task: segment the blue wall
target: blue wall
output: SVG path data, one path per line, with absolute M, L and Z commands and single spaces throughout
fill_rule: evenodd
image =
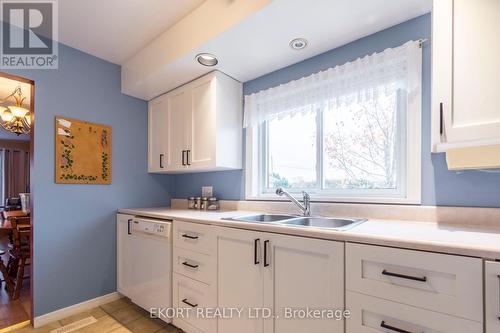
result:
M 35 168 L 33 177 L 34 193 L 34 293 L 35 316 L 40 315 L 115 291 L 116 287 L 116 210 L 123 207 L 166 206 L 170 201 L 169 189 L 173 184 L 173 177 L 147 174 L 147 103 L 121 94 L 120 67 L 63 45 L 59 45 L 59 70 L 30 70 L 9 72 L 35 81 Z M 56 114 L 112 126 L 112 185 L 58 185 L 54 183 L 54 118 Z
M 422 162 L 422 204 L 427 205 L 442 205 L 500 207 L 500 174 L 489 173 L 482 171 L 449 172 L 447 168 L 444 154 L 430 154 L 431 97 L 431 14 L 427 14 L 327 52 L 245 83 L 244 88 L 244 93 L 249 94 L 297 79 L 325 69 L 339 65 L 374 52 L 379 52 L 387 48 L 399 46 L 407 41 L 422 38 L 428 39 L 423 48 L 423 89 Z M 188 175 L 176 176 L 174 196 L 181 198 L 198 194 L 202 185 L 213 185 L 215 193 L 223 199 L 244 199 L 244 179 L 242 171 L 225 172 L 211 173 L 203 175 Z

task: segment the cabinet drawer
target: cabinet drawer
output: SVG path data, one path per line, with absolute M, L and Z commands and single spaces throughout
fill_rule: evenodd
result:
M 215 308 L 216 306 L 214 287 L 213 289 L 208 285 L 188 278 L 174 272 L 173 277 L 173 302 L 174 308 L 181 309 L 185 309 L 184 315 L 173 319 L 173 324 L 179 327 L 185 327 L 187 326 L 182 324 L 185 323 L 205 333 L 215 333 L 216 329 L 217 321 L 213 319 L 205 319 L 200 316 L 197 316 L 197 309 L 210 308 Z
M 201 253 L 210 254 L 214 253 L 216 248 L 216 240 L 211 226 L 201 224 L 185 222 L 176 220 L 174 223 L 174 231 L 173 246 L 186 249 Z
M 485 311 L 486 329 L 486 333 L 500 332 L 500 262 L 485 262 Z
M 480 259 L 383 247 L 348 243 L 346 247 L 346 289 L 426 309 L 481 322 L 483 321 L 482 278 L 482 263 Z
M 351 313 L 350 318 L 346 320 L 347 333 L 377 333 L 396 332 L 419 333 L 423 332 L 428 333 L 480 333 L 484 330 L 481 323 L 426 310 L 381 299 L 348 291 L 346 294 L 347 308 Z
M 209 284 L 214 284 L 216 279 L 216 257 L 176 247 L 173 247 L 173 271 L 199 281 Z

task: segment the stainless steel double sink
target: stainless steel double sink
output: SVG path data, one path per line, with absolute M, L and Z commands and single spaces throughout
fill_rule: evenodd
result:
M 329 218 L 329 217 L 302 216 L 281 214 L 254 214 L 252 215 L 245 215 L 225 219 L 228 220 L 255 223 L 265 223 L 303 227 L 308 227 L 328 229 L 342 231 L 350 229 L 366 221 L 366 219 Z

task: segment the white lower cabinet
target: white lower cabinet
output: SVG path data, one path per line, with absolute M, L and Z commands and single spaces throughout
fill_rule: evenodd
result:
M 240 315 L 218 320 L 218 333 L 256 333 L 263 332 L 264 319 L 251 319 L 248 314 L 248 309 L 264 307 L 264 291 L 263 287 L 264 275 L 264 270 L 262 258 L 262 245 L 264 234 L 250 231 L 216 227 L 218 255 L 217 261 L 218 265 L 218 308 L 226 308 L 245 309 L 245 312 Z
M 485 311 L 486 329 L 486 333 L 495 333 L 500 332 L 500 262 L 485 262 Z
M 326 333 L 336 333 L 344 332 L 344 321 L 341 315 L 344 308 L 344 244 L 339 242 L 273 234 L 269 236 L 268 255 L 268 268 L 264 267 L 264 291 L 265 305 L 273 309 L 276 316 L 274 321 L 266 322 L 264 333 L 301 333 L 305 332 Z M 306 310 L 328 310 L 317 314 L 317 318 L 312 312 L 306 315 Z
M 453 316 L 460 317 L 480 322 L 483 322 L 482 271 L 482 259 L 475 258 L 377 246 L 360 244 L 346 243 L 346 289 L 357 292 L 433 311 L 446 313 Z
M 331 310 L 331 314 L 337 310 L 344 311 L 343 256 L 343 243 L 226 228 L 217 228 L 218 260 L 218 308 L 238 308 L 243 310 L 242 315 L 228 319 L 220 319 L 218 325 L 218 333 L 260 333 L 300 333 L 308 331 L 318 333 L 339 333 L 344 331 L 344 321 L 328 317 L 328 313 L 322 312 L 323 318 L 315 318 L 307 315 L 307 309 L 316 309 Z M 262 308 L 275 316 L 270 318 L 264 313 L 258 313 Z
M 208 318 L 205 309 L 215 309 L 217 305 L 217 289 L 216 272 L 217 268 L 216 255 L 216 239 L 214 235 L 212 226 L 175 220 L 173 231 L 173 308 L 179 311 L 173 320 L 173 324 L 187 333 L 217 333 L 217 320 L 213 318 Z
M 178 327 L 189 333 L 213 333 L 217 332 L 217 323 L 215 319 L 207 319 L 197 312 L 207 308 L 216 308 L 214 289 L 210 285 L 191 279 L 179 274 L 173 273 L 173 306 L 177 309 L 182 309 L 173 320 L 173 324 Z
M 173 271 L 198 281 L 209 284 L 216 280 L 216 269 L 217 265 L 215 256 L 208 255 L 176 247 L 173 247 Z
M 351 313 L 351 317 L 346 320 L 347 333 L 384 333 L 388 332 L 395 333 L 479 333 L 483 332 L 483 323 L 468 320 L 399 303 L 389 301 L 374 297 L 361 294 L 355 292 L 347 291 L 346 296 L 347 308 Z
M 410 333 L 483 333 L 483 280 L 482 259 L 475 258 L 360 244 L 346 243 L 346 297 L 347 307 L 351 312 L 351 318 L 346 321 L 347 333 L 364 333 L 387 332 Z
M 173 308 L 185 311 L 172 322 L 187 333 L 378 333 L 482 333 L 486 325 L 486 333 L 500 332 L 500 262 L 486 262 L 485 267 L 485 312 L 483 294 L 483 259 L 360 244 L 339 242 L 179 221 L 174 221 L 173 280 Z M 126 216 L 119 216 L 119 234 L 126 235 L 128 226 Z M 118 238 L 118 246 L 124 249 L 130 248 L 125 237 Z M 213 318 L 204 318 L 199 315 L 208 315 L 206 308 L 219 311 Z M 119 280 L 119 290 L 126 294 L 128 282 Z M 127 270 L 127 266 L 120 265 L 120 257 L 118 270 Z M 348 311 L 347 318 L 342 315 Z
M 117 214 L 117 288 L 118 292 L 127 297 L 132 298 L 132 286 L 133 270 L 132 263 L 129 259 L 133 252 L 133 241 L 131 235 L 131 225 L 133 216 L 121 214 Z

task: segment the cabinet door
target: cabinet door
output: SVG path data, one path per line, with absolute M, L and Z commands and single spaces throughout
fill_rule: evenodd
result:
M 500 332 L 500 262 L 486 262 L 485 267 L 485 311 L 486 329 L 486 333 Z
M 169 113 L 168 126 L 164 129 L 168 132 L 169 140 L 167 168 L 170 171 L 181 170 L 185 168 L 186 162 L 184 153 L 187 149 L 188 144 L 187 142 L 188 136 L 187 131 L 189 127 L 187 121 L 188 121 L 189 107 L 189 96 L 186 90 L 187 89 L 179 88 L 168 94 L 168 107 Z
M 263 271 L 261 247 L 262 241 L 262 234 L 256 232 L 226 228 L 216 228 L 217 235 L 218 255 L 218 308 L 238 308 L 243 310 L 241 316 L 235 315 L 228 319 L 219 319 L 218 324 L 218 333 L 259 333 L 263 332 L 263 319 L 254 319 L 249 316 L 249 310 L 253 308 L 262 308 L 264 303 L 263 296 Z
M 131 292 L 132 262 L 131 257 L 133 253 L 132 240 L 130 232 L 132 216 L 119 214 L 117 216 L 117 288 L 120 293 L 130 298 L 132 296 Z
M 188 134 L 189 168 L 206 168 L 215 167 L 215 143 L 216 135 L 215 131 L 216 117 L 215 99 L 216 79 L 212 74 L 208 76 L 196 81 L 189 85 L 190 110 L 187 123 L 189 124 Z
M 181 88 L 157 98 L 149 103 L 148 133 L 149 153 L 149 172 L 161 172 L 182 170 L 186 164 L 183 160 L 183 152 L 187 150 L 188 133 L 187 115 L 189 112 L 189 103 L 187 91 Z
M 264 244 L 266 257 L 264 263 L 268 265 L 264 270 L 264 287 L 265 307 L 274 308 L 275 319 L 266 321 L 265 326 L 265 333 L 300 333 L 304 332 L 327 333 L 344 332 L 344 321 L 328 318 L 325 312 L 321 318 L 304 318 L 300 312 L 293 313 L 291 310 L 323 309 L 332 311 L 339 310 L 336 315 L 340 315 L 344 308 L 344 244 L 338 242 L 272 234 L 268 234 Z
M 460 140 L 472 140 L 494 138 L 500 138 L 500 109 L 498 101 L 498 88 L 500 84 L 500 47 L 498 33 L 500 29 L 500 0 L 454 0 L 453 63 L 453 114 L 450 120 L 452 125 L 448 134 L 451 141 Z
M 168 149 L 170 143 L 167 128 L 169 124 L 169 119 L 168 100 L 166 96 L 161 96 L 149 102 L 148 113 L 148 168 L 149 172 L 158 172 L 165 171 L 168 163 L 166 162 Z
M 496 142 L 500 139 L 500 108 L 498 104 L 498 88 L 500 84 L 500 45 L 498 41 L 498 31 L 500 31 L 500 1 L 496 0 L 434 0 L 433 19 L 434 30 L 433 37 L 433 93 L 435 97 L 433 102 L 434 116 L 434 139 L 438 136 L 439 113 L 442 106 L 444 121 L 444 131 L 442 139 L 448 143 L 455 143 L 481 141 L 485 143 Z

